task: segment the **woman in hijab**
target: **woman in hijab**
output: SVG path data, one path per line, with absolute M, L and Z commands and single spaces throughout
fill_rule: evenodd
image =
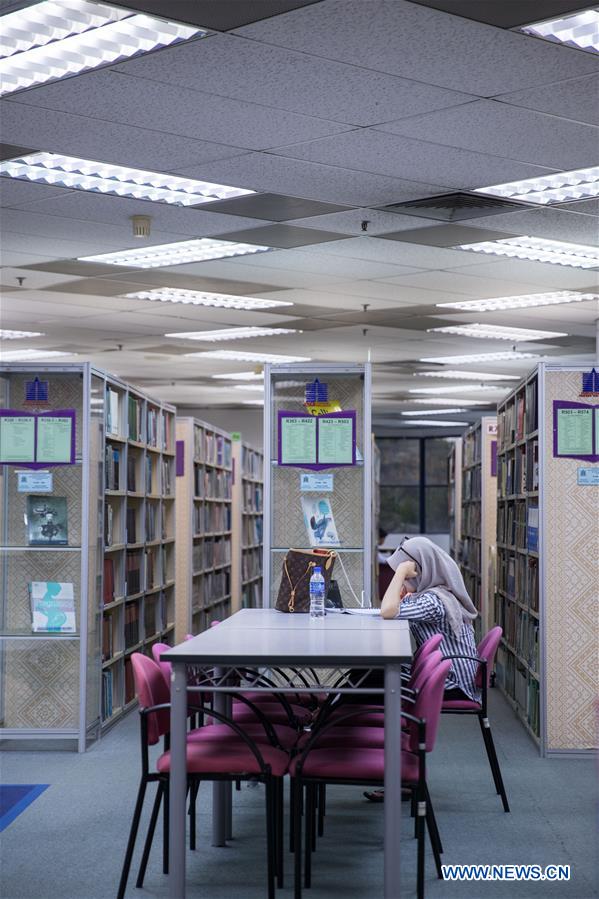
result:
M 418 646 L 434 634 L 443 634 L 443 641 L 439 649 L 445 655 L 466 655 L 476 658 L 477 653 L 472 622 L 478 614 L 468 594 L 459 568 L 451 557 L 433 542 L 424 537 L 418 536 L 404 539 L 387 563 L 396 571 L 382 601 L 381 614 L 384 619 L 400 618 L 409 620 L 411 632 Z M 475 685 L 477 662 L 463 659 L 454 659 L 446 681 L 445 698 L 480 700 Z

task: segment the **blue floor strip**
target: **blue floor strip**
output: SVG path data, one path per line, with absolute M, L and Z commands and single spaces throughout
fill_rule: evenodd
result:
M 32 802 L 48 788 L 49 784 L 8 784 L 6 785 L 0 785 L 0 833 L 6 829 Z

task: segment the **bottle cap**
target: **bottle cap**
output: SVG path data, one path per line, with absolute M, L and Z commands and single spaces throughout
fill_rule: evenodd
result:
M 322 572 L 322 570 L 320 566 L 316 566 L 314 569 L 314 573 L 316 574 L 317 573 L 321 574 Z

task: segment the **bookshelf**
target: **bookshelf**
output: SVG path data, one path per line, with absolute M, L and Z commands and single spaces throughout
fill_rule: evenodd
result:
M 495 416 L 483 416 L 479 421 L 466 430 L 462 438 L 461 493 L 461 537 L 459 544 L 458 560 L 468 592 L 480 614 L 474 623 L 477 640 L 489 629 L 492 616 L 489 607 L 494 587 L 490 574 L 496 539 L 496 450 L 497 420 Z
M 208 627 L 213 620 L 221 620 L 229 615 L 231 610 L 232 484 L 232 448 L 231 435 L 205 422 L 193 418 L 179 417 L 176 421 L 177 464 L 176 489 L 177 544 L 176 549 L 176 640 L 182 641 L 186 633 L 199 633 Z
M 67 461 L 48 463 L 37 469 L 18 463 L 0 465 L 0 581 L 0 740 L 66 741 L 82 751 L 134 703 L 129 657 L 134 648 L 149 653 L 154 640 L 170 638 L 175 598 L 168 579 L 173 577 L 174 499 L 167 486 L 174 483 L 174 408 L 153 401 L 125 383 L 88 363 L 69 365 L 0 365 L 0 407 L 19 411 L 23 416 L 72 415 L 75 455 Z M 56 616 L 37 629 L 35 596 Z M 135 408 L 135 433 L 129 438 L 129 402 L 131 398 L 131 423 Z M 156 430 L 152 433 L 147 413 L 152 408 L 156 416 Z M 155 522 L 153 540 L 146 535 L 147 521 Z
M 543 755 L 585 753 L 596 749 L 595 704 L 599 688 L 599 639 L 596 614 L 599 577 L 599 517 L 597 513 L 597 487 L 579 483 L 581 470 L 599 469 L 599 464 L 580 456 L 563 457 L 554 455 L 554 401 L 599 408 L 598 392 L 584 395 L 583 380 L 586 366 L 541 364 L 519 383 L 498 407 L 497 585 L 493 618 L 505 631 L 497 658 L 497 682 Z
M 262 558 L 263 546 L 262 541 L 263 519 L 263 456 L 262 452 L 242 442 L 240 434 L 232 434 L 232 448 L 233 470 L 232 505 L 232 565 L 231 580 L 232 610 L 236 611 L 241 608 L 262 608 Z
M 312 550 L 316 546 L 334 549 L 337 553 L 333 577 L 337 581 L 343 603 L 347 606 L 358 606 L 363 590 L 365 598 L 371 598 L 373 533 L 372 524 L 372 465 L 370 364 L 293 364 L 265 365 L 264 434 L 264 606 L 274 606 L 281 581 L 283 563 L 288 548 Z M 341 434 L 331 433 L 336 426 L 320 424 L 336 410 L 345 423 Z M 279 453 L 279 436 L 290 431 L 282 423 L 288 417 L 293 434 L 284 439 L 286 465 Z M 355 415 L 355 457 L 347 439 L 347 423 Z M 297 421 L 300 417 L 312 435 L 303 440 L 298 433 Z M 301 460 L 313 456 L 313 450 L 318 456 L 317 468 L 306 466 Z M 332 459 L 345 461 L 337 466 Z
M 372 599 L 373 605 L 380 605 L 379 586 L 379 568 L 378 553 L 380 518 L 380 484 L 381 462 L 381 453 L 376 443 L 375 435 L 371 434 L 371 441 L 372 465 L 372 493 L 371 497 L 372 507 L 372 547 L 371 551 L 372 555 L 372 570 L 371 581 L 373 593 Z
M 448 457 L 448 511 L 449 533 L 449 552 L 453 559 L 457 559 L 461 537 L 462 501 L 462 438 L 454 438 Z
M 104 500 L 104 521 L 101 642 L 101 716 L 103 730 L 112 725 L 136 703 L 130 657 L 133 652 L 150 653 L 154 642 L 174 643 L 175 609 L 175 408 L 151 398 L 135 388 L 116 379 L 107 377 L 105 387 Z

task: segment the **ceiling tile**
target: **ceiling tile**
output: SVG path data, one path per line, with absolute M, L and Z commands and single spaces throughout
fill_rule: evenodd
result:
M 194 0 L 193 5 L 187 0 L 125 0 L 119 5 L 171 20 L 185 22 L 217 31 L 225 31 L 274 16 L 284 14 L 296 8 L 308 6 L 321 0 L 253 0 L 250 4 L 245 0 L 228 0 L 224 3 L 213 0 Z
M 7 177 L 0 177 L 0 200 L 2 208 L 14 207 L 23 204 L 45 201 L 50 198 L 62 198 L 71 193 L 64 188 L 56 187 L 55 186 L 12 179 Z
M 596 162 L 599 143 L 599 134 L 595 128 L 531 110 L 489 100 L 480 100 L 449 110 L 442 110 L 378 126 L 382 130 L 429 142 L 544 166 L 566 170 L 591 166 Z M 486 181 L 472 186 L 481 187 L 491 182 Z M 475 168 L 473 174 L 479 176 Z
M 433 227 L 399 231 L 382 235 L 382 239 L 419 244 L 432 247 L 451 248 L 460 244 L 473 243 L 479 241 L 496 240 L 511 236 L 504 232 L 496 232 L 454 224 L 446 224 Z
M 412 229 L 419 227 L 427 227 L 431 224 L 428 219 L 399 214 L 383 210 L 361 208 L 318 217 L 311 217 L 295 221 L 294 224 L 304 227 L 322 227 L 330 231 L 334 231 L 351 236 L 358 236 L 365 233 L 371 236 L 375 236 L 403 228 Z M 367 223 L 366 232 L 362 226 L 363 222 Z
M 599 223 L 596 216 L 566 211 L 565 207 L 557 207 L 530 209 L 525 211 L 494 216 L 487 219 L 477 219 L 477 227 L 484 229 L 501 230 L 515 234 L 561 240 L 595 246 L 599 240 Z
M 284 249 L 326 243 L 343 239 L 343 235 L 333 232 L 329 232 L 322 230 L 297 227 L 298 226 L 277 223 L 270 225 L 224 233 L 219 236 L 223 239 L 237 241 Z
M 456 273 L 462 272 L 466 275 L 492 279 L 511 279 L 527 283 L 539 288 L 550 289 L 576 289 L 586 286 L 595 279 L 599 285 L 599 273 L 552 264 L 548 264 L 520 259 L 507 259 L 498 257 L 496 261 L 483 263 L 467 269 L 455 269 Z M 479 254 L 469 253 L 471 257 Z M 533 292 L 528 290 L 521 292 L 526 293 Z
M 412 0 L 412 2 L 466 18 L 504 28 L 512 28 L 518 25 L 557 17 L 582 8 L 579 2 L 575 0 L 520 0 L 497 3 L 481 3 L 476 0 Z
M 276 155 L 301 159 L 312 162 L 415 181 L 445 184 L 466 190 L 484 185 L 548 174 L 549 169 L 534 165 L 510 160 L 465 149 L 449 147 L 422 141 L 373 129 L 364 129 L 295 145 L 277 150 Z
M 283 222 L 312 217 L 335 214 L 345 211 L 346 207 L 288 196 L 270 193 L 258 193 L 225 200 L 220 200 L 203 207 L 206 211 L 276 222 Z
M 344 64 L 230 35 L 220 35 L 204 41 L 194 41 L 123 62 L 112 69 L 128 74 L 193 90 L 198 89 L 216 95 L 338 122 L 363 126 L 398 119 L 431 110 L 458 105 L 473 99 L 471 95 L 371 70 L 364 66 Z
M 74 110 L 45 109 L 36 103 L 37 88 L 17 95 L 15 99 L 0 101 L 0 109 L 4 133 L 10 135 L 12 140 L 29 143 L 45 151 L 63 153 L 73 156 L 158 171 L 170 171 L 186 165 L 197 165 L 242 154 L 245 150 L 209 140 L 198 140 L 154 128 L 157 122 L 150 122 L 147 128 L 137 127 L 125 120 L 118 123 L 90 116 L 84 108 L 74 115 Z
M 328 0 L 311 8 L 296 11 L 281 19 L 275 19 L 242 28 L 237 33 L 249 38 L 333 60 L 351 63 L 458 91 L 470 92 L 474 84 L 480 97 L 584 75 L 597 70 L 592 55 L 474 22 L 399 0 L 388 2 L 384 0 Z
M 225 144 L 240 148 L 263 149 L 337 133 L 348 127 L 321 119 L 268 108 L 255 103 L 226 99 L 196 90 L 191 90 L 133 77 L 111 70 L 104 69 L 36 88 L 19 95 L 23 102 L 38 107 L 78 114 L 83 117 L 149 129 L 163 133 Z
M 593 74 L 556 83 L 551 83 L 528 89 L 500 95 L 494 98 L 503 103 L 535 110 L 566 119 L 595 125 L 599 125 L 599 75 Z
M 199 177 L 224 183 L 240 185 L 251 185 L 256 190 L 271 191 L 349 206 L 373 206 L 437 194 L 448 187 L 436 180 L 430 184 L 364 172 L 358 177 L 352 168 L 334 164 L 321 165 L 311 162 L 279 156 L 269 153 L 254 153 L 204 166 L 181 169 L 179 173 L 189 177 Z

